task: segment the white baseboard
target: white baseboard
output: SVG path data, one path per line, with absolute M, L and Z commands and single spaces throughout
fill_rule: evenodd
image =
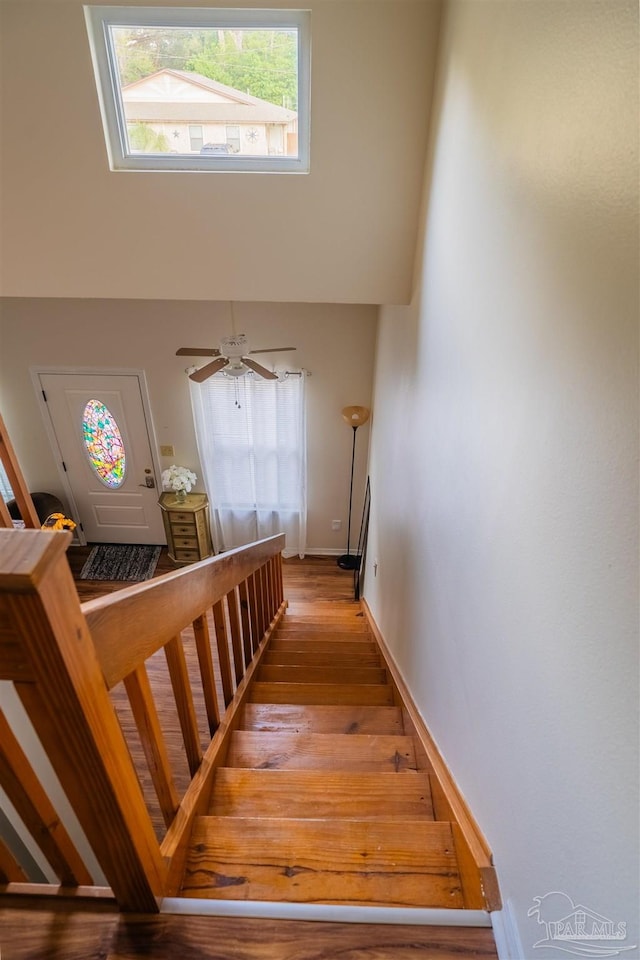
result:
M 336 556 L 334 557 L 342 556 L 345 552 L 344 548 L 340 549 L 331 548 L 309 547 L 305 547 L 305 557 L 322 556 Z
M 366 906 L 352 906 L 336 904 L 318 904 L 257 901 L 227 901 L 206 899 L 164 898 L 160 903 L 161 914 L 247 917 L 289 920 L 356 923 L 405 924 L 470 927 L 491 927 L 490 915 L 486 911 L 443 908 L 397 908 Z
M 495 911 L 490 914 L 495 942 L 499 960 L 526 960 L 513 911 L 512 901 L 508 900 L 499 911 Z

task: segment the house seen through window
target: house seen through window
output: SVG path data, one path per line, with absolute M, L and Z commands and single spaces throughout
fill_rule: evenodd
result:
M 209 170 L 304 172 L 308 170 L 309 118 L 309 13 L 295 10 L 240 10 L 195 8 L 89 7 L 85 7 L 110 161 L 112 169 Z

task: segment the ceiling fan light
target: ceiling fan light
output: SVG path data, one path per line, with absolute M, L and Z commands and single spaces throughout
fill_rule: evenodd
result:
M 248 368 L 243 364 L 237 366 L 229 364 L 224 371 L 224 375 L 232 377 L 240 377 L 244 375 L 248 372 Z

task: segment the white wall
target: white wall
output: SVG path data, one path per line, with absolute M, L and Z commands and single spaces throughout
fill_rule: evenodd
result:
M 396 303 L 409 302 L 419 200 L 439 7 L 439 0 L 312 0 L 312 69 L 311 172 L 307 175 L 109 172 L 81 0 L 4 0 L 0 1 L 2 85 L 1 293 L 8 296 Z M 190 0 L 190 6 L 226 6 L 226 0 Z M 247 0 L 246 6 L 271 6 L 270 0 Z M 297 6 L 297 0 L 279 0 L 279 6 Z
M 378 347 L 371 460 L 373 523 L 365 594 L 429 725 L 493 849 L 504 899 L 518 926 L 523 958 L 558 956 L 558 949 L 532 946 L 546 934 L 528 913 L 534 898 L 555 890 L 630 929 L 626 946 L 638 943 L 638 434 L 637 5 L 625 1 L 452 2 L 445 19 L 431 137 L 431 160 L 425 182 L 424 243 L 418 257 L 414 298 L 410 308 L 383 308 Z
M 194 361 L 174 354 L 180 345 L 217 346 L 221 337 L 231 332 L 230 306 L 226 303 L 8 298 L 0 304 L 0 408 L 31 490 L 46 490 L 64 498 L 62 485 L 44 428 L 29 370 L 32 366 L 77 366 L 143 369 L 146 374 L 157 443 L 174 445 L 175 458 L 159 458 L 163 468 L 174 462 L 195 468 L 201 481 L 185 368 Z M 237 329 L 247 333 L 253 349 L 275 346 L 296 346 L 297 352 L 279 355 L 279 367 L 306 368 L 312 372 L 308 382 L 308 461 L 309 511 L 307 541 L 310 553 L 318 549 L 340 553 L 345 552 L 352 434 L 339 413 L 344 406 L 354 404 L 370 405 L 377 309 L 360 305 L 235 303 L 234 307 Z M 359 431 L 354 489 L 354 530 L 357 538 L 365 480 L 369 426 Z M 336 533 L 331 530 L 332 519 L 342 520 L 342 530 Z M 268 354 L 262 360 L 269 366 Z

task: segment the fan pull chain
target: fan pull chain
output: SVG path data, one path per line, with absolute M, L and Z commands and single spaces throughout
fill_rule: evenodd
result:
M 237 409 L 241 409 L 241 405 L 239 401 L 239 388 L 238 379 L 236 378 L 234 383 L 235 391 L 235 404 L 234 404 Z

